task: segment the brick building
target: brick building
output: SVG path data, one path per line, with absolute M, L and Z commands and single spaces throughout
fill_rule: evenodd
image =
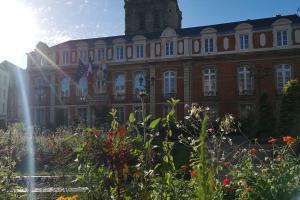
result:
M 182 15 L 176 0 L 125 0 L 125 22 L 126 26 L 125 35 L 69 41 L 50 47 L 40 41 L 34 52 L 28 53 L 28 65 L 27 70 L 30 82 L 31 105 L 33 118 L 36 125 L 45 126 L 69 125 L 78 120 L 85 121 L 94 126 L 101 119 L 102 111 L 105 107 L 110 106 L 116 107 L 119 112 L 118 117 L 122 122 L 134 110 L 139 110 L 141 105 L 137 93 L 144 90 L 149 94 L 145 100 L 148 113 L 159 116 L 167 112 L 169 108 L 166 103 L 166 99 L 173 97 L 180 99 L 182 103 L 176 107 L 178 117 L 182 118 L 184 114 L 184 104 L 189 104 L 195 102 L 205 106 L 209 106 L 214 115 L 222 115 L 226 113 L 231 113 L 241 118 L 246 117 L 251 112 L 255 111 L 258 100 L 262 93 L 266 92 L 271 98 L 274 109 L 277 113 L 282 87 L 287 81 L 300 76 L 300 18 L 296 15 L 283 16 L 188 28 L 181 28 Z M 93 67 L 93 81 L 89 81 L 86 74 L 76 79 L 80 59 L 87 70 L 90 62 Z

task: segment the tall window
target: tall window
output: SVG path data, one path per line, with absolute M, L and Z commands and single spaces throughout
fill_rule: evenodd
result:
M 69 95 L 70 85 L 70 81 L 68 77 L 66 77 L 62 79 L 61 84 L 61 97 L 68 97 Z
M 288 32 L 287 30 L 283 30 L 281 31 L 277 31 L 277 46 L 287 46 L 288 44 Z
M 203 86 L 204 96 L 216 96 L 216 70 L 213 68 L 209 68 L 211 69 L 205 69 L 203 72 Z
M 87 96 L 88 92 L 88 83 L 87 78 L 88 77 L 84 76 L 79 80 L 76 92 L 77 97 L 80 97 Z
M 176 92 L 176 75 L 174 71 L 168 71 L 164 73 L 164 97 L 170 98 L 168 97 L 174 97 Z
M 35 79 L 34 84 L 35 96 L 35 100 L 36 98 L 37 103 L 42 103 L 44 101 L 45 97 L 45 84 L 43 79 L 37 78 L 39 79 Z
M 143 58 L 144 56 L 144 45 L 143 44 L 139 44 L 137 45 L 136 46 L 136 58 Z
M 116 74 L 115 79 L 115 96 L 121 96 L 121 97 L 125 95 L 125 75 L 122 73 L 118 73 L 120 74 Z
M 205 41 L 205 53 L 209 53 L 214 51 L 214 43 L 213 38 L 206 38 Z
M 281 65 L 277 66 L 276 72 L 277 76 L 277 89 L 279 93 L 281 93 L 285 84 L 290 80 L 291 80 L 292 76 L 292 70 L 291 65 L 287 64 L 279 64 Z
M 143 72 L 137 72 L 136 74 L 135 72 L 134 79 L 134 92 L 137 93 L 144 91 L 145 91 L 146 87 L 146 83 L 145 76 Z
M 238 68 L 238 79 L 239 95 L 252 95 L 253 93 L 253 88 L 254 90 L 253 83 L 253 78 L 251 70 L 252 69 L 248 66 L 243 66 Z
M 98 51 L 98 62 L 100 60 L 104 60 L 105 56 L 105 49 L 103 48 L 99 48 Z
M 122 46 L 118 46 L 116 49 L 116 59 L 118 60 L 122 60 L 123 58 L 124 51 Z
M 62 60 L 64 65 L 67 64 L 69 64 L 69 52 L 67 51 L 63 51 L 62 54 L 63 59 Z
M 171 56 L 174 55 L 174 45 L 173 41 L 167 41 L 166 44 L 166 54 L 167 56 Z
M 79 54 L 79 58 L 80 58 L 82 62 L 87 62 L 87 60 L 88 54 L 86 49 L 80 49 Z
M 247 34 L 240 34 L 239 38 L 240 40 L 240 49 L 248 49 L 249 47 L 249 35 Z
M 254 104 L 244 103 L 242 104 L 240 104 L 239 112 L 240 110 L 239 117 L 242 119 L 247 119 L 253 114 L 255 109 Z

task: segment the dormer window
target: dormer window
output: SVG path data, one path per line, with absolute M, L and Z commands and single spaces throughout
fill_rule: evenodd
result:
M 98 51 L 98 61 L 103 60 L 104 60 L 105 54 L 105 49 L 103 48 L 99 48 Z
M 174 55 L 174 45 L 173 41 L 167 41 L 166 44 L 166 56 L 170 56 Z
M 214 42 L 213 38 L 205 38 L 205 53 L 210 53 L 214 51 Z
M 249 47 L 249 34 L 240 34 L 239 38 L 240 40 L 240 49 L 245 50 L 243 49 L 248 49 Z
M 122 46 L 118 46 L 117 48 L 116 46 L 116 59 L 119 60 L 123 60 L 124 54 L 124 50 Z
M 282 31 L 277 31 L 277 46 L 287 46 L 288 44 L 288 31 L 286 30 L 280 30 Z
M 62 54 L 62 61 L 64 65 L 69 64 L 69 52 L 67 51 L 63 51 Z
M 79 58 L 80 58 L 82 62 L 87 62 L 87 56 L 88 54 L 86 49 L 80 49 L 79 54 Z
M 144 56 L 144 45 L 143 44 L 139 44 L 137 45 L 136 46 L 136 58 L 143 58 Z

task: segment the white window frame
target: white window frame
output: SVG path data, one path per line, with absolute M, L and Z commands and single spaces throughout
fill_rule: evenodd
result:
M 105 48 L 103 47 L 99 47 L 97 50 L 97 55 L 98 61 L 105 60 Z
M 165 48 L 165 55 L 168 56 L 173 56 L 174 54 L 174 41 L 170 40 L 167 40 L 165 44 L 166 45 Z
M 289 45 L 289 33 L 288 29 L 283 29 L 285 30 L 276 30 L 276 46 L 279 47 L 285 47 Z M 284 33 L 286 33 L 286 40 L 284 40 Z
M 210 67 L 203 69 L 203 73 L 202 78 L 203 76 L 203 92 L 204 96 L 216 96 L 217 94 L 217 73 L 215 68 L 213 67 Z M 207 78 L 209 79 L 206 79 Z
M 244 34 L 239 34 L 239 45 L 241 50 L 245 50 L 249 49 L 250 45 L 249 46 L 250 40 L 250 34 L 246 33 L 242 33 Z
M 240 96 L 242 96 L 253 95 L 254 91 L 254 79 L 252 74 L 252 68 L 248 65 L 241 65 L 243 66 L 239 66 L 237 71 L 238 75 L 238 91 Z
M 62 64 L 65 65 L 69 64 L 69 51 L 65 50 L 63 51 L 62 52 Z
M 214 50 L 214 46 L 215 40 L 214 42 L 214 37 L 208 37 L 204 38 L 204 53 L 212 53 L 216 50 Z
M 293 75 L 292 67 L 291 64 L 280 64 L 276 66 L 276 88 L 278 93 L 282 93 L 282 91 L 284 87 L 285 84 L 292 79 Z M 288 78 L 287 73 L 289 73 L 289 77 Z M 279 78 L 279 73 L 282 76 L 280 77 Z M 278 80 L 281 78 L 283 80 Z M 288 67 L 289 69 L 286 68 Z M 281 84 L 282 82 L 282 86 Z
M 126 93 L 126 77 L 124 73 L 116 73 L 114 79 L 114 91 L 115 97 L 121 97 L 121 98 L 125 97 Z M 123 76 L 124 79 L 124 83 L 123 88 L 122 85 L 116 85 L 118 84 L 117 80 L 119 76 Z M 122 88 L 120 88 L 121 86 Z
M 117 46 L 116 49 L 116 60 L 120 60 L 119 61 L 124 59 L 124 47 L 122 46 Z
M 144 52 L 145 54 L 144 48 L 144 44 L 138 44 L 136 45 L 135 46 L 136 54 L 136 58 L 139 59 L 145 58 L 144 57 Z
M 163 87 L 163 93 L 165 98 L 169 98 L 174 96 L 175 94 L 176 96 L 177 89 L 176 91 L 177 83 L 177 79 L 176 72 L 172 70 L 169 70 L 163 73 L 164 86 Z M 173 81 L 171 80 L 174 79 Z M 174 85 L 171 84 L 173 83 Z

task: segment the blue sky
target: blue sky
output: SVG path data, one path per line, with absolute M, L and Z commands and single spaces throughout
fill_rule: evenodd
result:
M 12 41 L 19 37 L 21 41 L 28 41 L 25 48 L 20 48 L 20 41 L 17 46 L 11 46 L 11 41 L 6 49 L 5 46 L 0 47 L 0 62 L 5 59 L 13 62 L 24 68 L 26 65 L 26 53 L 34 49 L 35 44 L 39 41 L 43 41 L 51 46 L 67 40 L 74 39 L 118 35 L 124 33 L 124 0 L 2 0 L 6 3 L 1 3 L 0 13 L 0 25 L 4 29 L 7 24 L 18 26 L 28 24 L 30 28 L 9 28 L 5 37 L 0 32 L 0 43 L 5 43 L 10 36 Z M 179 0 L 179 4 L 180 8 L 183 13 L 183 27 L 188 27 L 205 25 L 251 19 L 275 16 L 277 14 L 286 15 L 291 14 L 295 14 L 300 4 L 300 0 Z M 22 4 L 18 10 L 23 9 L 30 12 L 33 16 L 29 16 L 30 20 L 25 19 L 23 15 L 18 15 L 19 11 L 11 11 L 16 7 L 13 3 Z M 13 54 L 15 48 L 19 48 L 18 55 Z M 6 55 L 7 48 L 11 48 L 11 53 Z M 6 23 L 12 18 L 14 18 L 13 23 Z M 10 11 L 5 13 L 4 15 L 1 9 Z M 1 19 L 6 20 L 1 24 Z M 10 31 L 16 34 L 10 34 Z M 34 20 L 34 28 L 32 24 Z

